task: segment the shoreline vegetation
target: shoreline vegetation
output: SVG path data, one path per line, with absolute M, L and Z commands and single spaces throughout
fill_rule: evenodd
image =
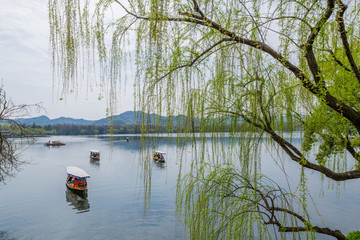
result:
M 212 122 L 200 125 L 195 125 L 185 123 L 183 124 L 164 124 L 158 125 L 124 124 L 102 125 L 90 125 L 68 124 L 38 125 L 34 123 L 31 125 L 20 124 L 21 128 L 18 127 L 11 124 L 1 124 L 0 127 L 1 134 L 8 137 L 15 137 L 28 136 L 33 137 L 55 135 L 92 135 L 115 134 L 130 134 L 153 133 L 189 133 L 191 132 L 196 133 L 203 132 L 206 128 L 205 132 L 240 132 L 249 131 L 249 125 L 243 122 L 234 126 L 231 124 L 225 124 L 221 126 L 217 125 Z M 300 127 L 288 126 L 286 124 L 278 127 L 284 132 L 288 132 L 294 130 L 300 130 Z
M 130 134 L 153 133 L 173 133 L 196 132 L 200 132 L 199 127 L 195 127 L 190 131 L 182 126 L 173 127 L 169 128 L 169 126 L 146 126 L 145 129 L 143 125 L 85 125 L 67 124 L 45 125 L 40 125 L 34 124 L 29 126 L 23 124 L 22 129 L 16 128 L 14 126 L 6 124 L 2 124 L 0 127 L 0 131 L 6 136 L 10 137 L 31 136 L 37 136 L 60 135 L 91 135 L 114 134 Z M 229 128 L 218 129 L 223 132 L 228 132 Z
M 31 136 L 38 136 L 61 135 L 87 135 L 110 134 L 108 133 L 118 134 L 141 133 L 141 125 L 112 125 L 114 126 L 106 125 L 86 125 L 66 124 L 46 125 L 42 125 L 34 124 L 29 126 L 27 125 L 22 125 L 22 129 L 14 128 L 14 126 L 6 124 L 2 124 L 0 127 L 0 131 L 6 135 L 10 137 Z
M 114 116 L 92 121 L 83 119 L 77 119 L 61 117 L 56 119 L 50 119 L 44 116 L 26 119 L 15 119 L 16 124 L 8 121 L 0 121 L 0 128 L 1 134 L 10 137 L 30 136 L 31 137 L 37 136 L 60 135 L 91 135 L 114 134 L 130 134 L 153 133 L 184 133 L 215 132 L 238 132 L 253 131 L 253 127 L 243 119 L 225 115 L 212 118 L 202 119 L 185 115 L 169 116 L 163 116 L 155 114 L 148 114 L 141 111 L 128 111 L 121 114 Z M 274 121 L 273 128 L 281 132 L 287 132 L 300 130 L 301 126 L 300 121 L 294 116 L 284 116 Z

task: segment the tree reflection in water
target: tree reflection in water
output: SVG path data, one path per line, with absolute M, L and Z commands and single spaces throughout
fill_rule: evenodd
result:
M 16 240 L 16 238 L 14 238 L 10 237 L 8 232 L 4 231 L 0 231 L 0 240 Z

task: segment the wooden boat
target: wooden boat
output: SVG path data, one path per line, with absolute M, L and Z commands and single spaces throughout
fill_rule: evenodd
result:
M 90 159 L 93 160 L 100 160 L 100 151 L 96 150 L 90 150 Z
M 86 171 L 80 168 L 72 166 L 68 166 L 67 168 L 67 172 L 66 185 L 69 189 L 79 194 L 86 194 L 87 192 L 87 183 L 86 179 L 90 177 L 86 172 Z
M 63 143 L 60 141 L 49 141 L 44 144 L 47 146 L 61 146 L 66 144 L 64 143 Z
M 154 150 L 153 159 L 157 162 L 164 163 L 165 161 L 165 157 L 163 156 L 167 153 L 156 150 L 155 152 Z

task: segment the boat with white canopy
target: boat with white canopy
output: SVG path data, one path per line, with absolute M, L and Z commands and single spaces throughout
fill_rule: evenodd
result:
M 74 166 L 68 166 L 67 169 L 67 174 L 66 185 L 67 187 L 75 192 L 79 193 L 83 193 L 82 194 L 87 192 L 87 183 L 86 179 L 91 177 L 90 176 L 85 170 Z
M 93 150 L 95 149 L 91 150 L 90 151 L 90 159 L 95 160 L 100 160 L 100 151 L 98 150 Z
M 153 159 L 157 162 L 159 162 L 164 163 L 165 161 L 165 157 L 163 156 L 167 153 L 161 151 L 155 150 L 153 155 Z

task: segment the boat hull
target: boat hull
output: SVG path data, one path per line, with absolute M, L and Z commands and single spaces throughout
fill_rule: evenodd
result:
M 86 194 L 87 192 L 87 183 L 86 183 L 83 185 L 77 185 L 74 183 L 69 182 L 69 177 L 67 177 L 66 181 L 66 185 L 68 188 L 69 189 L 76 193 L 81 194 Z
M 161 163 L 165 163 L 165 159 L 163 158 L 158 158 L 154 157 L 154 161 Z
M 66 183 L 67 188 L 72 191 L 78 194 L 82 195 L 87 194 L 87 187 L 83 188 L 79 188 L 71 186 L 70 184 Z
M 49 142 L 51 143 L 48 142 L 43 144 L 46 146 L 61 146 L 65 145 L 65 143 L 59 142 L 53 143 L 55 142 Z

